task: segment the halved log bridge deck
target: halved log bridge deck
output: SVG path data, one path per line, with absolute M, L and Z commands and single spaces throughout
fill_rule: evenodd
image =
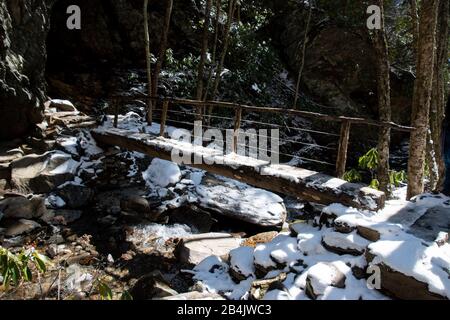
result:
M 191 161 L 188 166 L 195 167 L 216 174 L 232 178 L 254 186 L 275 192 L 298 197 L 305 200 L 323 204 L 339 203 L 358 208 L 376 210 L 383 208 L 385 201 L 385 194 L 361 184 L 352 183 L 317 172 L 287 165 L 278 165 L 248 157 L 240 156 L 234 153 L 226 155 L 216 150 L 191 144 L 147 133 L 137 133 L 123 129 L 112 128 L 92 130 L 93 137 L 102 145 L 117 146 L 128 150 L 141 152 L 150 156 L 172 161 L 172 151 L 175 150 L 191 154 Z M 194 156 L 201 157 L 205 160 L 198 164 L 194 164 Z

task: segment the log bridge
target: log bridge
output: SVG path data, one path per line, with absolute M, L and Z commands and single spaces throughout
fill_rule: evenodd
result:
M 415 128 L 401 126 L 391 122 L 381 122 L 360 118 L 340 117 L 297 110 L 267 107 L 266 108 L 214 101 L 202 101 L 167 98 L 151 98 L 155 101 L 162 103 L 159 133 L 143 133 L 117 128 L 118 118 L 118 108 L 114 106 L 115 114 L 114 128 L 92 130 L 92 135 L 100 145 L 115 146 L 132 151 L 140 152 L 149 156 L 171 161 L 173 151 L 191 154 L 191 161 L 187 163 L 180 163 L 243 182 L 256 187 L 291 196 L 307 201 L 328 205 L 332 203 L 339 203 L 356 208 L 376 211 L 384 208 L 386 197 L 384 193 L 359 183 L 351 183 L 342 179 L 346 165 L 351 125 L 356 123 L 379 127 L 388 127 L 394 130 L 409 132 Z M 272 164 L 268 162 L 244 156 L 238 155 L 234 152 L 228 154 L 206 147 L 198 146 L 168 138 L 166 132 L 167 113 L 171 104 L 188 105 L 198 110 L 215 107 L 227 108 L 235 110 L 234 127 L 235 133 L 239 130 L 243 111 L 267 113 L 280 113 L 341 123 L 341 128 L 336 167 L 336 177 L 294 166 L 279 164 Z M 136 97 L 128 97 L 115 98 L 115 105 L 124 100 L 132 100 Z M 193 162 L 194 157 L 209 160 L 198 163 Z M 237 150 L 237 142 L 234 140 L 233 151 Z

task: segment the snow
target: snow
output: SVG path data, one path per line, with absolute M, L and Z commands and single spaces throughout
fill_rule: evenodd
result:
M 338 217 L 349 214 L 355 214 L 359 213 L 359 212 L 356 208 L 347 207 L 341 204 L 335 203 L 325 207 L 321 212 L 330 215 L 334 215 Z
M 355 231 L 349 234 L 344 234 L 337 232 L 332 231 L 325 233 L 323 237 L 323 241 L 328 245 L 337 248 L 355 250 L 359 252 L 364 252 L 367 247 L 370 243 L 369 241 L 365 239 L 358 235 Z
M 384 264 L 399 272 L 412 277 L 427 284 L 430 291 L 450 298 L 450 244 L 446 243 L 440 246 L 433 242 L 424 241 L 407 232 L 412 221 L 407 221 L 405 225 L 392 222 L 397 214 L 404 214 L 399 208 L 406 208 L 415 220 L 424 212 L 424 208 L 432 208 L 438 206 L 445 208 L 449 207 L 450 199 L 441 195 L 422 195 L 410 202 L 399 198 L 388 201 L 386 208 L 377 212 L 359 210 L 336 204 L 324 208 L 323 213 L 337 216 L 336 221 L 355 227 L 359 225 L 372 228 L 380 233 L 380 240 L 373 243 L 363 238 L 355 231 L 348 234 L 339 233 L 330 228 L 319 228 L 310 223 L 296 223 L 290 226 L 291 233 L 281 233 L 268 243 L 260 244 L 255 248 L 237 249 L 230 259 L 230 266 L 246 271 L 250 278 L 232 287 L 229 281 L 229 266 L 225 261 L 221 261 L 220 272 L 214 273 L 213 277 L 200 274 L 194 269 L 194 278 L 201 283 L 206 284 L 207 290 L 220 292 L 230 299 L 247 299 L 249 294 L 242 292 L 250 288 L 249 280 L 254 279 L 253 268 L 267 271 L 265 279 L 274 278 L 284 271 L 288 275 L 281 288 L 267 292 L 263 300 L 281 299 L 292 300 L 305 300 L 309 299 L 305 292 L 308 277 L 318 295 L 317 299 L 330 300 L 342 299 L 349 300 L 389 299 L 378 291 L 369 287 L 365 279 L 357 279 L 353 274 L 352 268 L 357 267 L 364 270 L 368 264 L 364 255 L 354 256 L 348 254 L 340 255 L 327 251 L 322 244 L 322 240 L 329 245 L 344 249 L 352 249 L 362 252 L 368 249 L 375 257 L 371 264 Z M 339 289 L 331 284 L 339 270 L 345 277 L 345 286 Z M 232 295 L 237 289 L 240 294 Z
M 267 269 L 273 268 L 277 268 L 277 262 L 281 264 L 282 263 L 290 262 L 294 261 L 300 257 L 298 252 L 294 246 L 296 246 L 296 239 L 284 234 L 280 234 L 271 241 L 270 243 L 257 245 L 254 251 L 254 263 Z M 281 252 L 286 249 L 286 252 Z M 274 251 L 276 253 L 272 255 Z M 281 259 L 279 261 L 275 259 Z
M 193 183 L 195 185 L 200 185 L 205 174 L 205 172 L 203 171 L 199 171 L 197 170 L 190 173 L 190 179 Z
M 235 285 L 228 272 L 229 270 L 229 265 L 220 258 L 216 256 L 210 256 L 204 260 L 193 269 L 194 273 L 194 279 L 201 280 L 203 285 L 207 291 L 214 293 L 222 293 L 226 291 L 231 291 L 234 289 Z
M 150 126 L 146 123 L 144 119 L 138 114 L 134 112 L 129 112 L 124 115 L 118 115 L 118 124 L 117 128 L 120 129 L 125 130 L 136 133 L 142 132 L 151 133 L 156 135 L 160 135 L 160 124 L 154 123 Z M 98 128 L 101 130 L 105 130 L 113 128 L 114 116 L 108 115 L 106 120 L 101 127 Z M 178 128 L 170 126 L 166 126 L 165 131 L 170 137 L 175 130 L 179 130 Z
M 289 237 L 287 239 L 278 243 L 273 249 L 270 254 L 271 259 L 275 261 L 275 262 L 279 264 L 283 264 L 289 266 L 296 262 L 302 258 L 302 256 L 297 246 L 297 239 Z
M 270 226 L 282 224 L 286 215 L 286 211 L 282 198 L 275 194 L 262 189 L 254 188 L 242 183 L 226 178 L 215 176 L 221 184 L 213 185 L 198 185 L 195 190 L 198 196 L 198 199 L 202 207 L 208 208 L 214 210 L 219 211 L 223 214 L 245 221 L 262 225 Z
M 164 188 L 170 185 L 177 183 L 181 178 L 181 171 L 178 165 L 172 162 L 156 158 L 153 159 L 151 164 L 145 172 L 143 172 L 143 178 L 147 183 L 148 185 L 153 186 L 155 185 Z
M 231 268 L 238 272 L 240 274 L 247 278 L 254 275 L 255 269 L 254 264 L 254 260 L 253 255 L 254 249 L 250 247 L 240 247 L 230 251 L 230 264 Z
M 96 142 L 89 131 L 85 130 L 82 130 L 77 136 L 79 143 L 79 144 L 83 151 L 85 157 L 89 157 L 90 158 L 94 156 L 96 156 L 104 152 L 101 148 L 97 146 Z
M 70 155 L 60 152 L 54 152 L 56 153 L 52 153 L 49 162 L 57 162 L 55 163 L 61 162 L 61 164 L 49 172 L 49 173 L 54 175 L 61 174 L 67 174 L 65 173 L 75 174 L 76 171 L 79 165 L 78 161 L 73 160 Z M 60 161 L 63 160 L 64 162 Z
M 316 228 L 308 224 L 304 223 L 298 223 L 291 226 L 291 229 L 297 234 L 298 245 L 298 249 L 307 255 L 318 254 L 323 253 L 325 250 L 321 243 L 322 239 L 321 235 Z
M 56 141 L 64 150 L 65 151 L 73 155 L 77 155 L 78 153 L 77 145 L 78 141 L 77 137 L 58 137 Z
M 376 264 L 382 263 L 405 275 L 413 277 L 422 282 L 427 283 L 430 291 L 441 295 L 450 298 L 450 281 L 449 277 L 450 263 L 450 245 L 446 244 L 440 247 L 435 243 L 429 246 L 424 245 L 423 241 L 409 234 L 403 234 L 396 239 L 382 240 L 369 245 L 370 252 L 375 255 L 375 259 L 371 263 Z
M 83 180 L 79 177 L 75 177 L 73 181 L 68 181 L 63 184 L 59 186 L 58 185 L 58 189 L 61 189 L 68 185 L 82 186 L 84 185 Z
M 309 280 L 315 294 L 318 295 L 323 295 L 327 287 L 332 285 L 334 280 L 340 275 L 337 273 L 338 269 L 334 268 L 327 264 L 320 262 L 311 267 L 308 271 L 307 276 Z

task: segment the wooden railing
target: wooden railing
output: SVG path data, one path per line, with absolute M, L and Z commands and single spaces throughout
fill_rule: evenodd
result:
M 227 108 L 235 111 L 234 122 L 233 151 L 237 153 L 237 143 L 238 135 L 241 125 L 243 112 L 269 113 L 298 116 L 310 119 L 336 123 L 340 124 L 340 130 L 336 164 L 335 165 L 335 173 L 337 177 L 342 178 L 345 173 L 351 128 L 353 124 L 380 127 L 386 127 L 396 131 L 407 132 L 414 131 L 413 127 L 404 126 L 391 122 L 386 122 L 369 119 L 354 117 L 328 115 L 319 113 L 290 109 L 267 107 L 260 107 L 242 104 L 218 101 L 203 101 L 165 97 L 150 97 L 155 102 L 162 103 L 160 126 L 160 135 L 163 136 L 165 131 L 168 118 L 167 114 L 170 109 L 170 104 L 180 104 L 194 107 L 195 111 L 202 110 L 206 110 L 207 107 L 212 108 Z M 147 95 L 143 94 L 134 94 L 131 96 L 117 96 L 113 98 L 113 109 L 115 114 L 114 121 L 114 126 L 117 127 L 119 110 L 118 106 L 120 102 L 128 102 L 139 99 L 147 99 Z M 199 119 L 203 118 L 203 114 L 198 114 Z

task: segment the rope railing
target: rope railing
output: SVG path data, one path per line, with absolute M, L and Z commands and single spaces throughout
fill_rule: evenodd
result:
M 253 123 L 283 129 L 320 134 L 333 137 L 339 137 L 336 162 L 335 166 L 336 170 L 336 176 L 342 178 L 344 175 L 346 167 L 350 135 L 352 125 L 363 125 L 379 127 L 383 127 L 402 132 L 412 132 L 415 128 L 400 125 L 393 122 L 379 121 L 362 118 L 342 116 L 335 116 L 314 112 L 290 109 L 269 107 L 260 107 L 236 103 L 217 101 L 204 101 L 165 97 L 150 97 L 151 101 L 162 103 L 163 109 L 154 109 L 149 112 L 160 112 L 160 135 L 164 137 L 166 123 L 169 122 L 190 126 L 194 123 L 172 119 L 168 119 L 168 113 L 178 115 L 186 115 L 193 116 L 194 120 L 199 120 L 208 119 L 208 125 L 201 125 L 206 128 L 225 130 L 222 128 L 209 126 L 211 119 L 218 119 L 234 122 L 233 127 L 233 144 L 232 149 L 236 154 L 238 146 L 243 146 L 237 142 L 242 123 Z M 247 114 L 251 113 L 264 114 L 276 114 L 287 115 L 335 123 L 340 125 L 340 134 L 330 133 L 318 130 L 291 127 L 286 124 L 282 125 L 243 118 L 244 111 Z M 114 126 L 117 126 L 118 112 L 119 111 L 118 104 L 121 101 L 136 101 L 137 97 L 148 99 L 147 95 L 143 93 L 134 93 L 133 95 L 127 96 L 117 96 L 113 98 L 115 115 Z M 200 111 L 206 109 L 206 107 L 215 108 L 223 108 L 235 111 L 235 117 L 214 116 L 210 114 L 206 115 Z M 336 150 L 336 148 L 293 140 L 280 138 L 280 141 L 312 147 L 327 150 Z M 302 160 L 329 165 L 333 165 L 325 161 L 303 158 L 301 156 L 279 152 L 274 153 L 291 157 L 295 157 Z M 195 112 L 190 112 L 185 110 L 181 111 L 170 109 L 170 105 L 179 105 L 193 107 Z

